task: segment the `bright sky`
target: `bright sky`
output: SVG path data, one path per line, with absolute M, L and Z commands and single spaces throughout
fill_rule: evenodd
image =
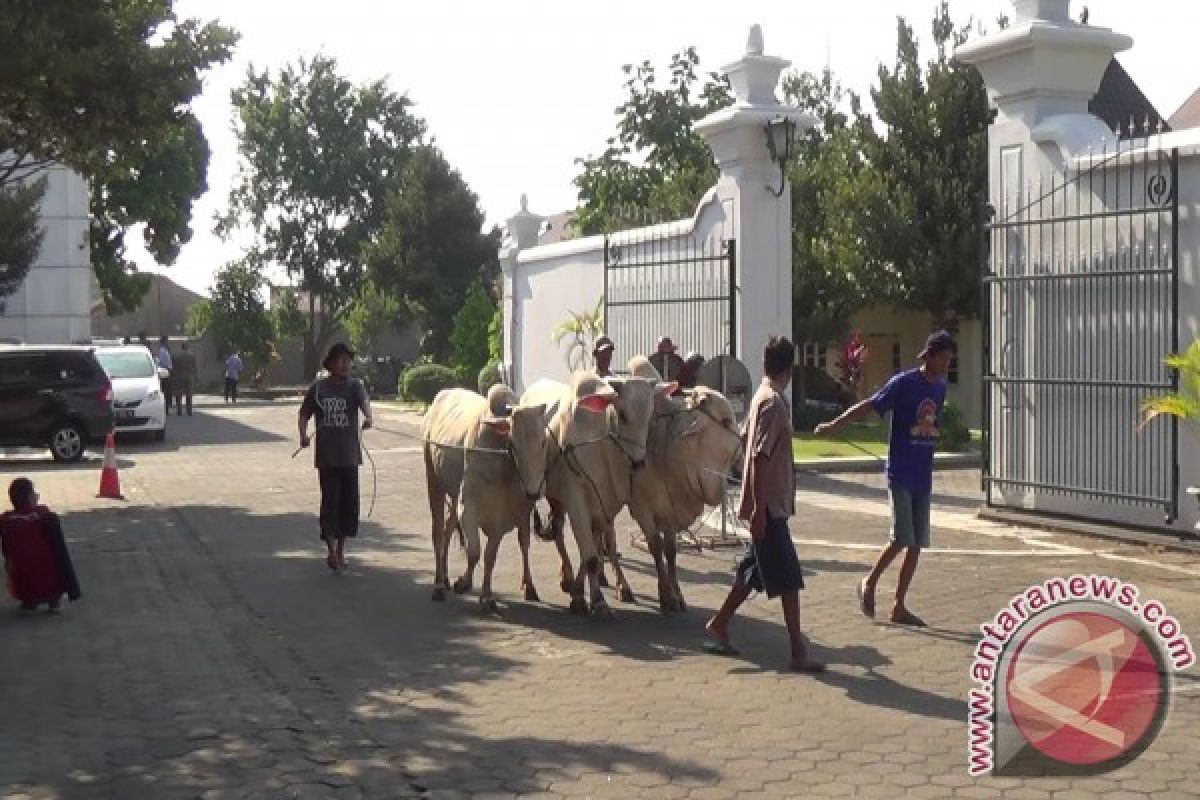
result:
M 620 65 L 649 59 L 662 67 L 676 50 L 696 45 L 704 70 L 715 70 L 741 55 L 750 24 L 762 24 L 767 54 L 790 58 L 794 68 L 817 71 L 828 63 L 843 84 L 865 96 L 874 82 L 877 64 L 894 59 L 896 15 L 905 16 L 925 43 L 936 0 L 841 0 L 834 2 L 615 0 L 599 3 L 528 0 L 520 3 L 364 0 L 178 0 L 179 16 L 218 19 L 242 33 L 241 43 L 230 63 L 209 73 L 204 93 L 194 104 L 213 151 L 208 177 L 209 191 L 194 207 L 194 236 L 167 274 L 190 289 L 206 291 L 216 270 L 239 255 L 237 246 L 222 242 L 211 233 L 213 216 L 225 207 L 236 163 L 236 145 L 231 130 L 230 90 L 244 79 L 248 64 L 273 67 L 320 51 L 338 58 L 343 73 L 358 81 L 387 77 L 393 90 L 410 95 L 434 138 L 480 198 L 489 223 L 500 223 L 518 209 L 520 194 L 527 193 L 531 210 L 545 215 L 574 207 L 575 158 L 600 152 L 614 128 L 613 108 L 622 100 Z M 1200 84 L 1200 69 L 1195 68 L 1195 32 L 1200 29 L 1200 4 L 1193 0 L 1089 0 L 1090 22 L 1133 36 L 1134 47 L 1119 58 L 1162 114 L 1169 117 Z M 1008 0 L 951 0 L 951 10 L 957 20 L 977 19 L 992 27 L 999 12 L 1013 13 Z M 142 270 L 160 271 L 149 256 L 134 252 Z M 1071 14 L 1077 15 L 1083 4 L 1075 0 Z

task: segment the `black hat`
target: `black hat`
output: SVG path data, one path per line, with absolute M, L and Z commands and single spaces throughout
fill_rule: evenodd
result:
M 355 354 L 353 350 L 346 344 L 342 342 L 336 342 L 331 347 L 321 365 L 326 369 L 331 371 L 330 363 L 336 358 L 341 355 L 347 355 L 353 358 Z
M 615 349 L 615 346 L 611 338 L 606 335 L 602 335 L 596 339 L 593 349 L 593 355 L 604 351 L 611 351 Z
M 942 352 L 956 352 L 957 348 L 956 344 L 950 333 L 944 330 L 940 330 L 930 334 L 927 339 L 924 349 L 918 354 L 918 358 L 924 359 Z

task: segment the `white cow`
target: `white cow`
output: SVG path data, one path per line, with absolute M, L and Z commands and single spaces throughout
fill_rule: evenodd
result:
M 470 590 L 480 553 L 479 529 L 487 536 L 481 602 L 486 608 L 495 609 L 491 583 L 498 548 L 504 535 L 515 527 L 518 531 L 523 561 L 523 582 L 527 599 L 536 601 L 528 558 L 530 513 L 545 480 L 547 445 L 543 405 L 519 405 L 517 396 L 507 386 L 495 385 L 485 398 L 466 389 L 452 389 L 439 392 L 426 414 L 421 428 L 425 461 L 428 496 L 432 520 L 432 541 L 435 557 L 434 600 L 443 601 L 448 584 L 447 548 L 451 534 L 457 527 L 467 549 L 467 569 L 453 586 L 458 594 Z M 449 500 L 449 519 L 444 518 Z
M 586 613 L 589 605 L 584 595 L 585 573 L 592 612 L 601 615 L 611 614 L 598 584 L 597 545 L 629 498 L 632 474 L 646 463 L 646 441 L 656 395 L 669 396 L 677 384 L 651 381 L 640 378 L 600 377 L 592 373 L 576 373 L 570 387 L 556 381 L 538 381 L 521 396 L 522 405 L 543 405 L 550 438 L 545 494 L 553 509 L 569 518 L 580 556 L 580 569 L 570 584 L 572 613 Z M 569 560 L 564 563 L 564 575 L 570 575 Z
M 682 397 L 656 397 L 654 417 L 647 441 L 646 466 L 634 473 L 629 512 L 643 533 L 657 570 L 659 603 L 661 611 L 681 611 L 686 609 L 676 570 L 677 534 L 690 528 L 703 513 L 706 506 L 720 506 L 724 500 L 726 476 L 741 450 L 741 442 L 732 405 L 719 391 L 701 387 L 688 390 Z M 619 565 L 614 532 L 610 529 L 607 551 L 623 598 L 632 594 Z M 659 381 L 659 373 L 645 358 L 634 358 L 629 367 L 633 374 L 651 380 Z

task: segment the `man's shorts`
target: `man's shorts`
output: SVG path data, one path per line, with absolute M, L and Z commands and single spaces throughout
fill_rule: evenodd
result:
M 891 542 L 906 547 L 928 548 L 930 544 L 930 514 L 931 492 L 893 487 L 888 490 L 892 511 Z
M 752 542 L 736 570 L 736 584 L 749 586 L 754 591 L 765 592 L 769 598 L 775 598 L 788 591 L 803 589 L 804 585 L 801 566 L 790 534 L 787 517 L 773 518 L 768 517 L 762 540 Z

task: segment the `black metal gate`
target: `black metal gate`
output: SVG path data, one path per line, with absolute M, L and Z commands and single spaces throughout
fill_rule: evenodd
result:
M 1029 507 L 1029 497 L 1052 499 L 1045 505 L 1078 506 L 1083 517 L 1106 518 L 1103 506 L 1162 508 L 1169 523 L 1176 517 L 1178 500 L 1178 424 L 1160 421 L 1139 429 L 1140 407 L 1147 397 L 1177 389 L 1178 375 L 1163 364 L 1165 354 L 1178 351 L 1178 153 L 1143 141 L 1091 157 L 1080 166 L 1033 188 L 1016 178 L 1017 186 L 1002 188 L 999 218 L 988 226 L 989 250 L 984 269 L 984 414 L 986 437 L 983 477 L 988 505 Z M 1011 172 L 1019 175 L 1019 150 Z
M 614 364 L 619 366 L 635 354 L 653 354 L 659 337 L 668 336 L 684 351 L 696 351 L 707 359 L 719 354 L 737 355 L 736 327 L 736 242 L 732 239 L 695 239 L 691 236 L 657 232 L 639 239 L 637 230 L 606 236 L 604 246 L 604 329 L 616 345 Z

